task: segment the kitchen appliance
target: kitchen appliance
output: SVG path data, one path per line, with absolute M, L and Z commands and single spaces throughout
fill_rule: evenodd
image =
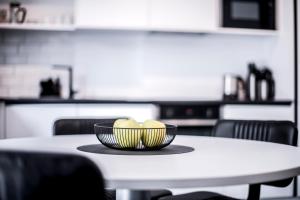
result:
M 259 87 L 258 82 L 260 78 L 260 73 L 255 64 L 253 63 L 249 63 L 248 68 L 247 85 L 247 96 L 248 100 L 258 100 L 259 93 Z
M 25 21 L 26 16 L 27 12 L 26 8 L 22 7 L 21 8 L 21 3 L 17 2 L 11 2 L 9 8 L 10 12 L 8 13 L 10 14 L 9 21 L 11 23 L 24 23 Z
M 55 80 L 54 80 L 51 78 L 50 78 L 46 80 L 42 80 L 40 83 L 41 89 L 40 97 L 56 97 L 60 98 L 61 96 L 61 86 L 59 78 L 58 78 Z
M 248 66 L 247 88 L 247 96 L 249 100 L 255 101 L 274 100 L 275 96 L 275 82 L 271 71 L 267 68 L 265 68 L 261 70 L 258 69 L 254 63 L 250 63 Z
M 259 82 L 258 83 L 258 100 L 274 100 L 275 96 L 275 82 L 272 73 L 268 68 L 263 68 L 265 69 L 262 69 Z
M 162 104 L 159 105 L 159 120 L 163 122 L 163 123 L 177 125 L 177 135 L 188 135 L 207 136 L 211 136 L 211 132 L 215 124 L 220 116 L 220 105 L 211 102 L 198 104 L 199 103 L 193 103 L 181 104 L 174 103 Z
M 227 73 L 224 77 L 223 86 L 223 99 L 226 100 L 245 100 L 246 98 L 246 88 L 244 80 L 239 76 L 228 74 Z
M 222 7 L 223 27 L 242 28 L 266 29 L 270 29 L 272 30 L 276 29 L 276 11 L 275 6 L 276 8 L 275 0 L 223 0 Z

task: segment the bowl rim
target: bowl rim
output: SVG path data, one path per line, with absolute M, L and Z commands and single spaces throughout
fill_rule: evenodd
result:
M 111 123 L 95 123 L 94 125 L 95 129 L 96 127 L 99 128 L 115 129 L 134 129 L 138 130 L 153 129 L 157 130 L 170 129 L 176 129 L 178 128 L 177 125 L 165 124 L 166 127 L 162 128 L 146 128 L 142 127 L 136 128 L 127 128 L 113 127 L 113 125 L 107 125 Z

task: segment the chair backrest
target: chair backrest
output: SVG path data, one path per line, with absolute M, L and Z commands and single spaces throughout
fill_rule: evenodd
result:
M 42 153 L 27 152 L 1 151 L 0 154 L 0 200 L 30 200 L 53 199 L 89 199 L 93 200 L 105 199 L 103 178 L 101 173 L 97 166 L 93 162 L 83 156 L 64 154 Z
M 256 140 L 260 141 L 271 142 L 289 145 L 297 146 L 298 131 L 296 127 L 293 122 L 287 121 L 273 121 L 241 120 L 219 120 L 213 130 L 213 135 L 217 137 L 235 138 L 242 139 Z M 292 182 L 293 178 L 291 178 L 262 184 L 269 185 L 279 187 L 284 187 L 288 185 Z
M 261 141 L 278 143 L 283 144 L 297 146 L 297 135 L 298 137 L 297 129 L 293 123 L 289 121 L 258 121 L 250 120 L 252 121 L 246 120 L 219 120 L 213 130 L 213 135 L 217 137 L 222 137 L 243 139 L 256 140 Z
M 53 134 L 56 135 L 65 135 L 84 134 L 94 134 L 94 124 L 99 123 L 112 123 L 118 118 L 112 118 L 110 119 L 59 119 L 54 122 L 53 130 Z

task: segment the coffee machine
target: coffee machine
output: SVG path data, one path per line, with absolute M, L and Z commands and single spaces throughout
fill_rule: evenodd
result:
M 262 69 L 258 69 L 254 63 L 250 63 L 248 66 L 247 87 L 247 99 L 253 101 L 259 101 L 274 100 L 275 96 L 275 83 L 271 70 L 266 67 Z
M 25 21 L 26 16 L 27 12 L 26 8 L 22 7 L 20 2 L 14 1 L 9 4 L 9 22 L 12 23 L 24 23 Z
M 271 71 L 267 68 L 263 68 L 261 71 L 259 84 L 258 88 L 259 92 L 258 90 L 259 97 L 258 95 L 258 100 L 274 100 L 275 96 L 275 82 Z
M 232 74 L 226 74 L 223 81 L 224 85 L 223 86 L 223 99 L 231 101 L 241 101 L 245 100 L 254 101 L 269 101 L 274 100 L 275 96 L 275 83 L 272 72 L 269 68 L 265 67 L 261 69 L 258 68 L 255 63 L 249 63 L 248 68 L 248 75 L 244 82 L 244 80 L 241 76 Z

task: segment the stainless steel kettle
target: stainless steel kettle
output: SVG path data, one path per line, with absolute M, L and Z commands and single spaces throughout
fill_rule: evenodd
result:
M 9 22 L 12 23 L 24 23 L 25 21 L 26 16 L 27 12 L 26 8 L 22 7 L 21 8 L 21 3 L 17 2 L 12 2 L 10 3 Z
M 230 74 L 226 74 L 224 75 L 223 86 L 223 99 L 226 100 L 246 100 L 246 88 L 245 81 L 239 76 Z

